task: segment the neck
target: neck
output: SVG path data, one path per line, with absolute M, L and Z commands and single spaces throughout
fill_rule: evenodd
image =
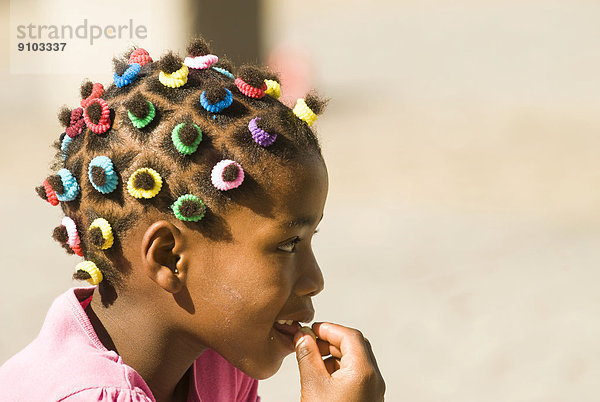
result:
M 205 350 L 169 326 L 158 305 L 148 300 L 142 303 L 120 296 L 108 308 L 102 305 L 98 288 L 96 288 L 91 301 L 86 310 L 97 335 L 104 346 L 120 355 L 124 363 L 136 370 L 148 385 L 157 401 L 169 401 L 186 400 L 192 363 Z

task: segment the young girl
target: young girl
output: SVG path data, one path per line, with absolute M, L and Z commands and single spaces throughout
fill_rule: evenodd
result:
M 277 100 L 281 92 L 277 77 L 255 66 L 241 66 L 234 77 L 231 63 L 212 54 L 204 39 L 193 40 L 184 59 L 171 52 L 156 61 L 141 47 L 115 61 L 114 82 L 105 89 L 101 83 L 84 82 L 79 106 L 60 110 L 59 119 L 66 129 L 56 144 L 55 171 L 35 190 L 52 205 L 61 207 L 65 216 L 52 235 L 67 251 L 85 258 L 75 267 L 74 279 L 86 280 L 94 286 L 71 289 L 54 300 L 38 338 L 0 367 L 0 400 L 5 401 L 201 401 L 257 401 L 257 380 L 275 375 L 286 355 L 295 351 L 300 369 L 302 401 L 382 401 L 385 386 L 369 343 L 358 330 L 331 323 L 314 323 L 312 330 L 301 327 L 315 316 L 311 298 L 323 289 L 323 277 L 311 248 L 311 239 L 322 216 L 328 188 L 327 173 L 318 142 L 310 128 L 325 104 L 311 93 L 290 109 Z

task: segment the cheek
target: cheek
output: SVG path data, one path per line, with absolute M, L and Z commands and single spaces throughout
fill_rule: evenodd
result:
M 196 305 L 196 309 L 206 313 L 210 312 L 213 319 L 219 320 L 234 326 L 235 322 L 255 320 L 260 322 L 273 320 L 273 315 L 279 312 L 291 293 L 293 278 L 277 259 L 261 258 L 234 258 L 219 266 L 215 265 L 203 270 L 202 274 L 194 277 L 190 287 L 190 292 Z

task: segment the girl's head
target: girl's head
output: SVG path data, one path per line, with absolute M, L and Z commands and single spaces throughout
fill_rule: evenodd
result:
M 272 327 L 277 320 L 310 321 L 313 313 L 311 297 L 323 289 L 323 278 L 311 249 L 311 238 L 322 216 L 328 186 L 326 169 L 317 140 L 310 127 L 325 104 L 314 93 L 298 101 L 293 110 L 279 102 L 278 77 L 255 66 L 242 66 L 234 77 L 232 64 L 213 55 L 202 38 L 191 42 L 185 60 L 170 52 L 155 62 L 144 49 L 135 49 L 115 62 L 114 83 L 107 87 L 87 81 L 81 86 L 81 105 L 60 110 L 59 119 L 66 128 L 57 145 L 54 172 L 37 189 L 39 195 L 54 205 L 59 204 L 66 216 L 52 235 L 69 252 L 84 256 L 73 277 L 98 283 L 104 306 L 127 305 L 134 311 L 153 311 L 163 331 L 178 334 L 194 351 L 208 346 L 254 378 L 265 378 L 277 371 L 284 356 L 293 351 L 293 344 Z

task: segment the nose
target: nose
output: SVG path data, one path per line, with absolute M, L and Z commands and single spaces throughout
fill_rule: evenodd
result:
M 313 253 L 311 251 L 310 256 L 302 265 L 300 268 L 300 275 L 296 283 L 295 292 L 300 296 L 307 296 L 311 297 L 316 295 L 324 289 L 324 279 L 320 268 Z

